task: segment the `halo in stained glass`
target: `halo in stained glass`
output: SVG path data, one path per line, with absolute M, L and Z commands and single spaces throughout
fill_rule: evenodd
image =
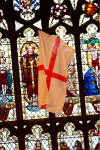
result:
M 95 24 L 91 24 L 87 26 L 86 28 L 87 34 L 91 35 L 89 36 L 94 35 L 96 34 L 94 33 L 99 34 L 97 32 L 98 28 Z
M 64 38 L 64 36 L 66 36 L 67 29 L 63 26 L 58 26 L 55 31 L 58 37 L 59 35 L 60 38 Z

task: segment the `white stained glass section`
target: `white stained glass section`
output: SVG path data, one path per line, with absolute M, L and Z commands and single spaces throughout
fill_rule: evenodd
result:
M 32 135 L 26 135 L 25 140 L 26 150 L 33 150 L 37 149 L 46 150 L 52 150 L 52 147 L 50 135 L 47 133 L 42 134 L 43 129 L 42 128 L 41 126 L 37 125 L 36 125 L 32 127 Z
M 60 4 L 65 0 L 54 0 L 55 3 L 60 3 Z
M 59 22 L 59 19 L 56 19 L 56 20 L 51 16 L 49 20 L 49 28 L 53 27 L 55 25 Z
M 20 22 L 15 21 L 15 29 L 16 31 L 20 29 L 22 26 L 23 28 L 23 24 L 18 23 Z
M 62 142 L 64 146 L 65 145 L 71 149 L 73 149 L 75 145 L 75 141 L 76 143 L 78 141 L 84 150 L 84 146 L 83 142 L 84 144 L 83 137 L 83 133 L 82 132 L 78 130 L 79 131 L 75 131 L 75 127 L 72 123 L 68 122 L 70 123 L 67 123 L 64 127 L 65 132 L 59 132 L 57 136 L 58 142 L 58 150 L 61 150 L 61 146 Z
M 100 113 L 100 101 L 99 103 L 100 96 L 99 95 L 97 96 L 86 96 L 85 101 L 86 99 L 86 113 L 89 114 L 96 114 Z
M 32 24 L 39 29 L 43 30 L 42 29 L 42 24 L 40 19 L 39 21 L 35 22 L 37 23 Z
M 82 14 L 80 17 L 79 24 L 79 26 L 83 25 L 85 23 L 90 20 L 90 18 L 86 18 L 85 15 L 86 14 Z
M 63 16 L 63 21 L 64 23 L 69 25 L 72 26 L 73 26 L 71 19 L 72 18 L 68 15 L 64 15 L 66 16 Z
M 100 121 L 99 119 L 96 123 L 95 127 L 97 128 L 95 129 L 93 129 L 89 131 L 89 141 L 90 149 L 92 150 L 96 149 L 94 150 L 98 150 L 100 147 Z
M 3 11 L 1 9 L 0 12 L 0 18 L 1 16 L 0 21 L 0 28 L 2 28 L 6 30 L 8 30 L 8 27 L 7 23 L 5 19 L 2 19 L 3 15 Z
M 74 10 L 78 7 L 77 6 L 78 0 L 70 0 L 71 3 Z
M 19 150 L 18 144 L 18 140 L 16 136 L 10 136 L 10 131 L 6 128 L 2 128 L 0 131 L 0 149 L 3 150 Z

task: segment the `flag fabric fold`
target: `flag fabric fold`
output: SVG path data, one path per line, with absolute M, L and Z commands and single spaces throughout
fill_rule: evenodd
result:
M 51 112 L 60 115 L 62 111 L 65 102 L 66 92 L 66 84 L 67 70 L 75 51 L 72 47 L 68 46 L 65 42 L 55 36 L 50 35 L 44 32 L 39 30 L 38 32 L 39 34 L 39 56 L 38 81 L 38 105 L 40 108 L 44 108 L 45 107 L 48 112 Z

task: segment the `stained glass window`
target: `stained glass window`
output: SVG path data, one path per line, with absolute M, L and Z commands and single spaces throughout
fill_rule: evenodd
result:
M 2 34 L 0 33 L 1 34 L 0 41 L 0 121 L 11 121 L 16 120 L 16 111 L 15 96 L 14 91 L 13 74 L 12 65 L 11 54 L 10 43 L 9 39 L 6 38 L 2 39 Z
M 27 150 L 30 149 L 31 150 L 32 148 L 32 150 L 37 148 L 38 149 L 48 149 L 48 150 L 52 149 L 51 138 L 50 140 L 50 135 L 47 133 L 42 134 L 43 128 L 42 130 L 41 126 L 35 125 L 36 126 L 32 127 L 32 130 L 31 128 L 33 135 L 26 135 L 26 148 Z
M 97 32 L 97 26 L 93 24 L 89 24 L 91 25 L 87 26 L 87 32 L 84 36 L 84 34 L 81 35 L 82 39 L 81 40 L 82 56 L 83 71 L 84 81 L 84 90 L 85 94 L 86 104 L 87 109 L 86 110 L 88 114 L 99 113 L 99 107 L 100 91 L 99 77 L 100 63 L 99 57 L 100 49 L 100 43 L 99 36 L 100 36 Z
M 65 149 L 74 150 L 78 148 L 86 150 L 96 150 L 100 148 L 99 134 L 100 126 L 99 118 L 100 108 L 100 44 L 99 21 L 100 21 L 99 14 L 99 2 L 96 0 L 42 0 L 0 0 L 0 149 L 13 150 L 30 150 L 40 150 L 60 150 Z M 55 35 L 61 39 L 75 50 L 74 56 L 69 65 L 66 86 L 66 92 L 65 103 L 61 115 L 56 115 L 38 107 L 38 72 L 39 50 L 39 44 L 38 29 L 52 35 Z
M 47 118 L 49 114 L 45 110 L 38 108 L 38 64 L 39 46 L 39 41 L 38 36 L 34 36 L 35 32 L 35 31 L 30 28 L 27 28 L 24 32 L 25 38 L 18 38 L 17 42 L 18 46 L 19 61 L 20 67 L 20 77 L 21 83 L 20 83 L 22 95 L 23 113 L 23 117 L 26 121 L 26 119 L 30 119 L 35 118 L 33 119 L 40 118 Z
M 16 150 L 14 149 L 19 150 L 18 144 L 18 140 L 16 136 L 11 136 L 10 138 L 10 131 L 6 128 L 2 128 L 0 131 L 0 149 L 3 150 L 7 150 L 5 149 L 12 150 Z
M 96 127 L 95 130 L 93 129 L 92 128 L 89 132 L 89 141 L 91 150 L 94 149 L 99 149 L 100 145 L 99 137 L 100 135 L 100 120 L 96 122 L 95 127 Z
M 58 140 L 59 148 L 58 149 L 60 150 L 63 146 L 64 145 L 65 145 L 71 149 L 73 149 L 75 147 L 75 143 L 78 141 L 80 143 L 81 143 L 83 149 L 84 147 L 83 136 L 82 132 L 78 130 L 79 131 L 75 131 L 75 126 L 71 123 L 68 122 L 64 127 L 65 132 L 59 132 L 58 135 Z
M 74 57 L 71 62 L 68 68 L 67 84 L 66 91 L 66 101 L 62 112 L 62 116 L 68 116 L 72 115 L 73 116 L 77 115 L 81 115 L 80 105 L 79 94 L 78 78 L 77 71 L 76 58 L 76 54 L 74 54 Z M 74 36 L 72 34 L 66 35 L 67 29 L 63 26 L 58 26 L 56 29 L 56 35 L 66 42 L 67 44 L 75 49 Z

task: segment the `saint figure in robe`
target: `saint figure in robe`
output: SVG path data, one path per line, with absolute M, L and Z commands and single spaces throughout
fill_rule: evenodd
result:
M 28 100 L 29 105 L 27 107 L 28 110 L 33 111 L 37 111 L 40 109 L 37 107 L 37 103 L 38 89 L 38 68 L 37 64 L 38 54 L 34 51 L 38 48 L 36 44 L 31 42 L 29 42 L 25 45 L 27 46 L 24 46 L 24 51 L 26 51 L 26 52 L 21 59 L 20 63 L 21 67 L 22 79 L 22 83 L 25 91 L 25 95 L 27 93 L 29 101 Z

